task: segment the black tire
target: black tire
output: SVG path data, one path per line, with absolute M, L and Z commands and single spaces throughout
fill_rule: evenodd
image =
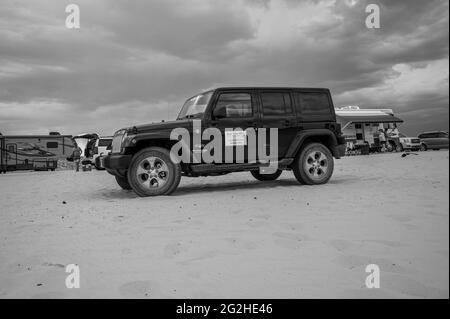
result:
M 132 190 L 132 188 L 129 183 L 127 178 L 115 175 L 115 178 L 118 184 L 122 189 L 127 190 Z
M 252 176 L 256 179 L 260 181 L 271 181 L 275 180 L 280 176 L 282 172 L 281 170 L 277 170 L 275 173 L 271 174 L 261 174 L 258 169 L 250 172 Z
M 300 183 L 308 185 L 318 185 L 327 183 L 331 177 L 334 169 L 334 159 L 329 149 L 324 145 L 320 143 L 311 143 L 304 146 L 297 154 L 293 164 L 293 171 L 296 178 Z
M 170 156 L 170 151 L 164 148 L 158 147 L 150 147 L 142 150 L 134 155 L 128 170 L 128 180 L 132 188 L 139 196 L 144 197 L 149 196 L 168 195 L 175 191 L 179 184 L 181 179 L 181 168 L 180 164 L 172 163 Z
M 422 151 L 427 151 L 428 149 L 427 145 L 423 143 L 422 142 L 420 149 Z
M 403 152 L 404 150 L 403 146 L 400 144 L 399 143 L 396 147 L 396 152 Z

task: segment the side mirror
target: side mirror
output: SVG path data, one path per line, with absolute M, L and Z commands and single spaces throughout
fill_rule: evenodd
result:
M 227 116 L 226 112 L 226 108 L 224 107 L 218 107 L 213 110 L 213 118 L 217 119 L 226 118 Z

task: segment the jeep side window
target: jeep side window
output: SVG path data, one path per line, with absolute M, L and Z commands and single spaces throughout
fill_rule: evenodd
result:
M 222 117 L 231 118 L 251 117 L 253 114 L 251 95 L 248 93 L 221 93 L 217 101 L 216 106 L 213 112 L 213 115 Z
M 329 99 L 328 94 L 319 92 L 298 92 L 294 94 L 297 104 L 300 109 L 298 110 L 300 114 L 309 115 L 320 115 L 327 114 L 331 113 L 331 107 Z
M 261 97 L 263 109 L 264 116 L 275 116 L 288 114 L 292 114 L 292 108 L 289 93 L 276 92 L 270 93 L 261 93 Z

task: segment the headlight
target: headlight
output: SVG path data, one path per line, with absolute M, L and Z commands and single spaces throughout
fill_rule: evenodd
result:
M 123 129 L 124 130 L 120 130 L 115 133 L 112 142 L 112 146 L 111 153 L 120 153 L 122 150 L 122 143 L 127 134 L 127 131 Z

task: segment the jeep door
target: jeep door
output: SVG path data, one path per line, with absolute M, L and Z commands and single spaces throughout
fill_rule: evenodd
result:
M 329 90 L 319 89 L 296 89 L 293 93 L 298 120 L 297 124 L 300 130 L 317 129 L 329 129 L 331 124 L 335 122 L 336 118 L 333 104 Z M 363 123 L 355 123 L 355 127 L 357 131 L 356 135 L 358 140 L 364 140 L 365 136 L 365 129 Z
M 266 155 L 270 154 L 270 129 L 274 128 L 278 129 L 278 159 L 283 159 L 297 132 L 296 123 L 296 117 L 292 102 L 292 98 L 289 90 L 259 90 L 259 101 L 261 117 L 261 127 L 266 129 L 266 140 L 265 147 Z
M 225 90 L 216 92 L 212 106 L 209 124 L 210 127 L 214 127 L 220 130 L 222 138 L 222 163 L 230 163 L 230 157 L 226 157 L 226 154 L 233 154 L 233 163 L 236 163 L 236 158 L 237 151 L 243 151 L 243 161 L 247 162 L 256 160 L 257 152 L 257 131 L 259 124 L 259 116 L 256 104 L 256 98 L 254 90 Z M 247 134 L 237 133 L 226 134 L 226 130 L 235 130 L 240 128 L 244 131 L 248 129 L 254 132 L 255 139 L 255 143 L 251 143 L 250 138 L 247 138 Z M 249 152 L 253 152 L 254 155 L 249 156 Z

